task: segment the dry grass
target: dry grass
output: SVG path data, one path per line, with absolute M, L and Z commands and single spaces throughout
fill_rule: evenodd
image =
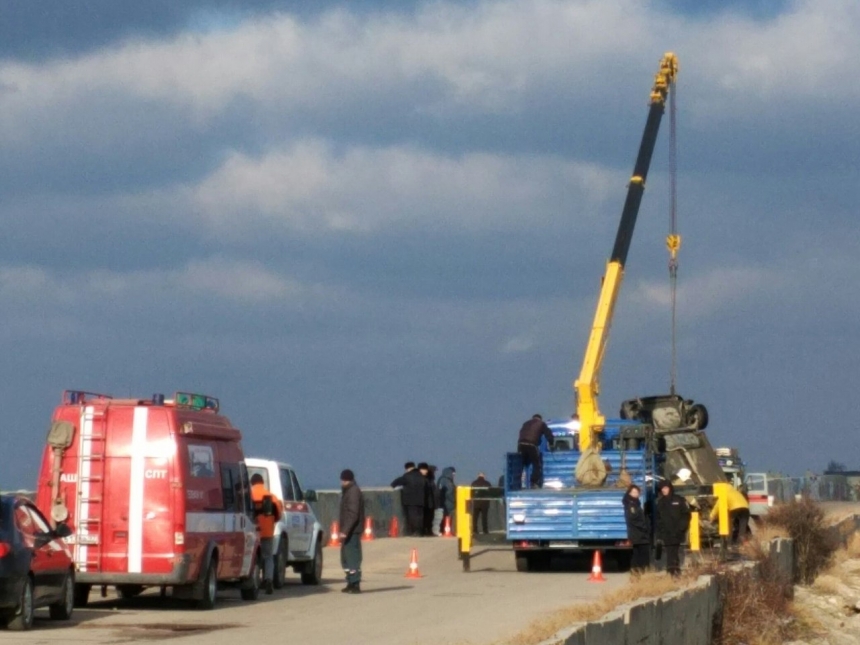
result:
M 825 513 L 820 505 L 805 498 L 800 501 L 774 507 L 768 514 L 768 523 L 785 529 L 793 540 L 797 565 L 798 582 L 805 584 L 812 584 L 819 573 L 828 567 L 838 546 L 834 541 L 827 529 L 828 524 Z
M 691 571 L 685 573 L 677 578 L 673 578 L 664 573 L 649 572 L 638 576 L 631 575 L 630 582 L 623 588 L 607 593 L 591 603 L 575 605 L 552 612 L 532 622 L 529 627 L 506 642 L 510 645 L 533 645 L 549 638 L 559 631 L 578 623 L 593 621 L 598 619 L 622 605 L 645 599 L 659 597 L 667 593 L 687 587 L 697 579 L 699 573 Z

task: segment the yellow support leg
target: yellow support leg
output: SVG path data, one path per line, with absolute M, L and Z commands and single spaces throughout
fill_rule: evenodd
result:
M 463 563 L 463 570 L 466 572 L 470 571 L 470 556 L 472 541 L 471 503 L 472 493 L 471 486 L 458 486 L 456 493 L 456 533 L 458 540 L 459 556 Z
M 699 512 L 692 512 L 691 517 L 689 531 L 690 550 L 695 553 L 700 552 L 700 533 Z

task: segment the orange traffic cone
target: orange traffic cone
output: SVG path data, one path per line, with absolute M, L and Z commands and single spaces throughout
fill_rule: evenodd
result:
M 330 535 L 330 539 L 328 543 L 328 547 L 341 547 L 341 544 L 339 536 L 339 524 L 337 521 L 333 521 L 331 526 Z
M 365 523 L 365 527 L 361 539 L 363 541 L 371 541 L 375 539 L 373 529 L 372 518 L 367 517 Z
M 390 523 L 388 535 L 391 538 L 395 538 L 400 536 L 399 526 L 399 522 L 397 516 L 393 516 Z
M 594 553 L 592 569 L 591 573 L 587 580 L 594 582 L 604 582 L 606 580 L 602 572 L 602 560 L 600 552 L 596 550 Z
M 417 579 L 422 577 L 419 570 L 418 563 L 417 549 L 413 548 L 411 554 L 411 558 L 409 566 L 405 576 L 407 578 L 413 579 Z
M 452 531 L 451 523 L 451 519 L 450 515 L 445 517 L 443 532 L 441 537 L 449 538 L 454 537 Z

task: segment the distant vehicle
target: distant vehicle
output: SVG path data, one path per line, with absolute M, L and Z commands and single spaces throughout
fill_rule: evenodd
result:
M 247 458 L 245 462 L 250 476 L 261 474 L 267 489 L 282 499 L 284 506 L 284 512 L 278 523 L 274 538 L 275 568 L 273 583 L 277 589 L 284 586 L 287 567 L 292 567 L 295 572 L 300 574 L 302 583 L 308 585 L 319 585 L 322 580 L 324 531 L 309 504 L 313 497 L 311 493 L 305 493 L 293 468 L 285 463 L 258 458 Z
M 75 601 L 78 606 L 86 605 L 91 585 L 115 585 L 121 597 L 134 597 L 147 586 L 172 587 L 174 597 L 195 600 L 201 609 L 213 608 L 219 585 L 239 585 L 243 599 L 256 600 L 260 586 L 259 543 L 253 519 L 249 481 L 241 444 L 241 434 L 220 411 L 219 400 L 209 396 L 178 392 L 171 400 L 156 394 L 150 399 L 114 399 L 109 396 L 68 390 L 54 413 L 38 482 L 37 505 L 56 522 L 68 521 L 74 532 L 66 541 L 73 546 L 76 569 Z
M 794 497 L 794 487 L 791 479 L 779 474 L 762 472 L 758 473 L 747 473 L 745 479 L 745 486 L 750 506 L 750 515 L 757 520 L 767 515 L 770 509 L 776 504 L 790 502 Z
M 14 495 L 1 495 L 0 500 L 0 621 L 13 630 L 28 630 L 33 626 L 35 608 L 48 607 L 50 617 L 55 620 L 68 620 L 73 614 L 75 574 L 70 551 L 62 538 L 70 535 L 71 531 L 67 525 L 61 523 L 56 530 L 51 529 L 48 521 L 28 499 Z

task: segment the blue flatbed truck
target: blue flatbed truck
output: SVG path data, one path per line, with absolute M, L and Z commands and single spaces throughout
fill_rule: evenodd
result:
M 612 467 L 604 484 L 598 488 L 577 485 L 574 473 L 580 454 L 578 447 L 579 421 L 573 420 L 547 423 L 555 438 L 555 449 L 550 452 L 544 439 L 540 446 L 544 469 L 544 487 L 537 489 L 530 488 L 530 468 L 524 468 L 521 454 L 514 452 L 506 455 L 505 488 L 506 539 L 513 547 L 518 571 L 536 571 L 548 569 L 553 553 L 590 552 L 596 550 L 612 552 L 622 569 L 628 567 L 631 553 L 622 502 L 627 487 L 619 486 L 618 480 L 622 470 L 626 470 L 632 481 L 641 487 L 643 506 L 653 498 L 656 474 L 663 460 L 652 427 L 631 421 L 607 420 L 602 435 L 601 458 Z

